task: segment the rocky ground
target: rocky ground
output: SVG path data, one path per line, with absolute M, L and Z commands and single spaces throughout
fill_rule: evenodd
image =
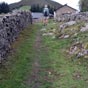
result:
M 87 39 L 88 29 L 87 25 L 88 26 L 87 22 L 80 22 L 74 21 L 70 21 L 68 22 L 59 22 L 58 24 L 58 22 L 51 24 L 53 25 L 50 29 L 49 27 L 47 31 L 47 29 L 42 29 L 43 33 L 43 36 L 51 36 L 52 39 L 63 39 L 61 40 L 66 39 L 67 39 L 71 40 L 72 44 L 70 45 L 68 50 L 65 51 L 69 53 L 69 54 L 74 56 L 75 55 L 78 57 L 76 58 L 82 57 L 86 57 L 87 59 L 88 53 L 88 44 Z M 53 26 L 58 25 L 55 27 Z

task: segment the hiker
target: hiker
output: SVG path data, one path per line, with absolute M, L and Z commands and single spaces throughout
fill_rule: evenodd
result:
M 57 17 L 56 16 L 56 12 L 54 10 L 54 21 L 56 21 Z
M 47 25 L 49 17 L 49 9 L 47 5 L 46 4 L 43 10 L 44 19 L 43 20 L 44 26 Z

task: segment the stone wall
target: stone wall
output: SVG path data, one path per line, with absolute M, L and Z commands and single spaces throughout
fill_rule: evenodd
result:
M 30 24 L 32 23 L 32 17 L 30 12 L 20 11 L 21 12 L 17 11 L 14 11 L 14 12 L 6 14 L 7 15 L 0 15 L 0 64 L 10 50 L 11 44 L 16 40 L 19 35 L 20 32 L 26 27 Z
M 58 17 L 57 18 L 58 21 L 60 22 L 67 21 L 65 22 L 72 21 L 84 21 L 88 22 L 88 12 L 82 12 L 78 13 L 72 14 L 67 14 L 61 15 Z

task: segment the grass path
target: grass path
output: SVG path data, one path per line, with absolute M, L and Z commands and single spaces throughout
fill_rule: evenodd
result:
M 50 66 L 48 64 L 50 60 L 49 59 L 48 55 L 48 51 L 47 47 L 43 44 L 43 39 L 42 34 L 40 30 L 38 30 L 38 32 L 36 34 L 35 42 L 33 46 L 34 50 L 34 56 L 35 54 L 34 58 L 34 62 L 32 64 L 32 69 L 31 74 L 27 77 L 26 84 L 28 87 L 29 88 L 29 87 L 32 88 L 51 88 L 51 86 L 52 82 L 50 77 L 49 76 L 49 69 L 51 69 L 46 66 Z
M 88 67 L 83 64 L 83 62 L 81 65 L 81 60 L 72 60 L 69 55 L 68 56 L 64 50 L 71 44 L 71 40 L 69 39 L 65 39 L 61 40 L 57 39 L 52 39 L 52 37 L 46 36 L 42 36 L 42 32 L 39 30 L 42 28 L 41 24 L 35 24 L 31 26 L 30 26 L 25 30 L 22 32 L 21 33 L 19 37 L 12 47 L 13 49 L 11 54 L 6 62 L 3 67 L 0 68 L 0 88 L 87 88 L 88 86 L 88 71 L 87 69 Z M 46 28 L 47 30 L 51 28 L 52 29 L 51 27 L 56 27 L 56 24 L 53 24 L 51 21 Z
M 32 69 L 31 73 L 27 79 L 27 82 L 26 82 L 29 87 L 30 85 L 30 88 L 39 88 L 41 84 L 40 80 L 40 76 L 39 73 L 41 69 L 40 70 L 40 65 L 39 58 L 40 60 L 40 55 L 41 49 L 40 51 L 41 47 L 41 43 L 42 41 L 40 31 L 39 29 L 38 32 L 37 32 L 34 45 L 33 46 L 35 55 L 34 53 L 35 57 L 34 55 L 34 62 L 32 64 Z
M 0 68 L 0 88 L 23 88 L 27 87 L 25 85 L 24 80 L 26 80 L 26 76 L 28 73 L 29 75 L 32 70 L 32 64 L 34 61 L 35 54 L 34 47 L 35 46 L 33 46 L 35 42 L 36 34 L 37 30 L 41 28 L 37 25 L 33 25 L 31 26 L 30 26 L 22 32 L 16 42 L 15 41 L 12 47 L 13 49 L 11 54 L 8 58 L 8 60 L 4 65 L 4 66 Z

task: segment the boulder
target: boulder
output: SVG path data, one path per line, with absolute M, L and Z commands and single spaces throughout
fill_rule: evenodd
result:
M 70 21 L 65 23 L 61 25 L 60 24 L 60 29 L 64 29 L 68 27 L 76 24 L 76 21 Z
M 88 31 L 88 23 L 86 23 L 84 28 L 83 26 L 80 30 L 82 32 Z

